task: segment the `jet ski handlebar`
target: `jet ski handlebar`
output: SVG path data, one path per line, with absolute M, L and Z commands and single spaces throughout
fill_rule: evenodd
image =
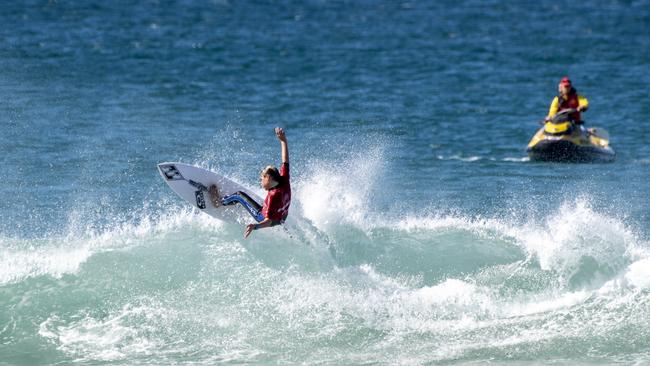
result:
M 573 113 L 577 112 L 577 109 L 573 108 L 568 108 L 570 109 L 564 109 L 558 112 L 552 117 L 548 120 L 544 119 L 540 121 L 540 124 L 543 125 L 549 122 L 559 123 L 560 122 L 569 121 L 570 119 L 570 115 Z
M 556 117 L 560 115 L 564 115 L 573 113 L 577 112 L 577 109 L 573 108 L 567 108 L 569 109 L 564 109 L 556 113 L 554 117 Z
M 570 109 L 565 109 L 560 111 L 553 116 L 550 121 L 556 123 L 566 122 L 569 121 L 574 122 L 571 117 L 571 113 L 572 114 L 578 111 L 574 108 L 568 108 Z

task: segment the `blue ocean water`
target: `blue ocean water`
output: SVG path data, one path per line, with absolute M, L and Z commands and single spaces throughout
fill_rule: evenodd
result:
M 312 1 L 246 2 L 187 0 L 164 2 L 36 1 L 4 2 L 0 14 L 0 148 L 3 170 L 0 197 L 0 365 L 103 364 L 386 364 L 580 364 L 603 363 L 642 364 L 650 363 L 650 138 L 648 92 L 650 77 L 650 1 L 555 2 L 540 3 L 493 1 Z M 293 199 L 289 221 L 291 236 L 279 229 L 257 231 L 245 241 L 242 228 L 196 212 L 172 193 L 157 174 L 157 162 L 180 161 L 215 170 L 258 191 L 258 171 L 281 158 L 273 126 L 286 128 L 291 156 Z M 586 124 L 607 128 L 618 159 L 612 164 L 557 164 L 528 162 L 524 148 L 548 110 L 559 79 L 567 74 L 590 101 Z

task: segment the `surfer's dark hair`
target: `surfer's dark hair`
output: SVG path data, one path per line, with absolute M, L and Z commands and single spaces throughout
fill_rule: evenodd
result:
M 261 171 L 261 176 L 269 175 L 275 182 L 280 183 L 281 183 L 281 177 L 279 172 L 277 168 L 274 166 L 269 165 Z

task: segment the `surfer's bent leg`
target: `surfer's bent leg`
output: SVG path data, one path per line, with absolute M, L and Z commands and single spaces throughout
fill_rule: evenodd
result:
M 224 205 L 231 205 L 239 203 L 246 209 L 257 222 L 260 222 L 264 220 L 264 217 L 261 212 L 262 206 L 254 200 L 247 194 L 241 191 L 239 191 L 231 195 L 225 196 L 220 202 Z

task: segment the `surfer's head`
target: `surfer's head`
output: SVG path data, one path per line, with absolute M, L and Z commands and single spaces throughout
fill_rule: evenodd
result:
M 277 186 L 281 182 L 281 177 L 277 168 L 273 166 L 269 165 L 261 171 L 260 177 L 261 181 L 261 185 L 265 190 L 269 190 Z

